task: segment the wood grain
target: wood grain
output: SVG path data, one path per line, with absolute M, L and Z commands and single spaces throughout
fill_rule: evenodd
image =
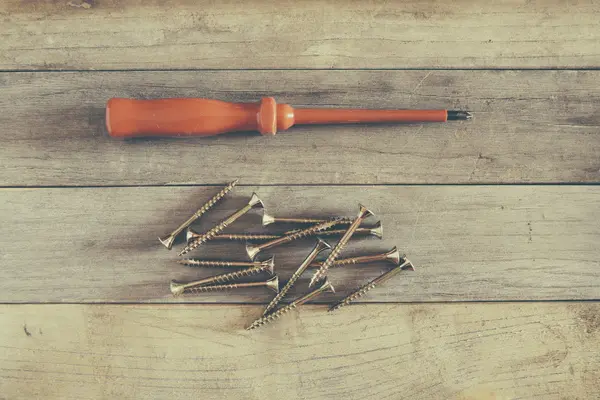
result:
M 600 291 L 600 199 L 598 186 L 444 186 L 250 187 L 237 187 L 232 196 L 204 218 L 196 229 L 204 231 L 242 205 L 255 189 L 272 214 L 282 216 L 354 216 L 358 211 L 358 202 L 367 205 L 384 224 L 384 240 L 366 239 L 352 242 L 343 254 L 350 255 L 379 252 L 397 245 L 415 264 L 417 271 L 399 277 L 364 297 L 366 302 L 598 299 Z M 267 302 L 272 295 L 260 289 L 228 293 L 214 293 L 175 299 L 169 294 L 168 283 L 171 279 L 190 280 L 215 274 L 222 270 L 198 270 L 176 264 L 178 244 L 170 253 L 155 238 L 172 230 L 217 191 L 219 187 L 139 187 L 132 188 L 1 189 L 0 260 L 0 302 Z M 318 299 L 330 303 L 384 272 L 386 264 L 334 269 L 329 273 L 339 293 Z M 287 279 L 313 246 L 313 241 L 302 241 L 292 246 L 283 246 L 263 255 L 275 255 L 280 276 Z M 226 244 L 209 243 L 189 255 L 196 257 L 247 260 L 242 243 Z M 255 211 L 231 227 L 228 231 L 260 231 L 260 212 Z M 291 299 L 306 291 L 307 275 L 290 294 Z
M 429 183 L 600 182 L 600 116 L 598 112 L 600 71 L 209 71 L 205 72 L 17 73 L 0 74 L 3 97 L 0 101 L 0 133 L 4 138 L 0 151 L 0 186 L 197 184 L 216 183 L 232 179 L 243 170 L 245 182 L 253 184 Z M 386 108 L 450 108 L 472 110 L 475 116 L 473 121 L 442 124 L 316 127 L 297 127 L 271 138 L 253 132 L 208 138 L 139 140 L 123 142 L 104 135 L 104 106 L 109 97 L 204 97 L 235 101 L 255 101 L 265 95 L 273 95 L 281 102 L 302 105 Z
M 4 21 L 0 25 L 0 69 L 95 69 L 260 68 L 545 68 L 597 67 L 600 63 L 600 31 L 596 28 L 600 15 L 600 5 L 592 0 L 560 1 L 532 1 L 508 0 L 476 3 L 466 0 L 449 3 L 432 0 L 400 2 L 349 0 L 270 1 L 266 0 L 236 1 L 193 1 L 189 0 L 111 1 L 78 0 L 45 2 L 10 0 L 0 3 L 0 15 Z
M 600 336 L 600 305 L 596 303 L 416 305 L 359 305 L 329 315 L 322 306 L 306 306 L 274 324 L 255 331 L 245 331 L 244 327 L 262 312 L 258 307 L 233 305 L 229 306 L 67 305 L 0 305 L 1 342 L 0 347 L 0 389 L 7 398 L 86 399 L 114 398 L 127 399 L 153 398 L 160 399 L 199 397 L 206 399 L 259 399 L 284 397 L 289 399 L 374 398 L 393 398 L 461 400 L 490 400 L 526 398 L 563 399 L 592 399 L 600 390 L 599 356 Z

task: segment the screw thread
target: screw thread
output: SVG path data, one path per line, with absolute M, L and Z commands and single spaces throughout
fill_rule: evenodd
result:
M 250 326 L 247 327 L 247 330 L 255 329 L 261 326 L 274 321 L 279 318 L 283 315 L 296 308 L 296 304 L 292 303 L 284 307 L 283 307 L 272 313 L 262 317 L 253 322 Z
M 239 287 L 239 285 L 234 283 L 229 283 L 231 284 L 214 285 L 208 286 L 200 286 L 188 288 L 185 289 L 184 292 L 193 293 L 197 293 L 215 291 L 223 291 L 228 290 L 235 289 Z
M 195 213 L 196 217 L 199 217 L 205 213 L 227 194 L 238 184 L 239 178 L 230 183 L 226 186 L 209 200 Z
M 337 223 L 337 220 L 323 222 L 308 228 L 291 232 L 282 237 L 281 240 L 285 240 L 286 243 L 302 238 L 311 236 L 316 234 L 329 228 Z
M 341 217 L 333 217 L 326 219 L 304 218 L 282 218 L 281 221 L 284 222 L 290 222 L 302 224 L 317 224 L 335 220 L 337 221 L 336 225 L 347 223 L 351 223 L 353 218 Z
M 340 259 L 333 262 L 332 266 L 342 266 L 353 265 L 358 264 L 361 259 L 357 257 L 354 257 L 352 258 Z
M 212 239 L 240 217 L 249 211 L 253 207 L 250 203 L 224 220 L 219 223 L 207 232 L 194 239 L 178 254 L 182 255 L 192 250 Z
M 382 255 L 364 256 L 360 256 L 335 260 L 331 267 L 340 267 L 350 265 L 362 264 L 386 260 L 386 254 L 380 254 Z M 320 268 L 323 262 L 314 262 L 316 263 L 311 263 L 310 267 Z
M 247 245 L 247 250 L 250 257 L 252 259 L 261 251 L 267 249 L 293 241 L 302 238 L 314 235 L 336 224 L 338 220 L 329 220 L 329 221 L 321 223 L 305 229 L 292 232 L 293 233 L 286 233 L 286 235 L 274 240 L 260 244 L 261 245 L 254 246 L 249 243 Z
M 220 275 L 215 276 L 211 278 L 211 283 L 222 283 L 237 279 L 242 277 L 255 275 L 263 271 L 269 267 L 262 266 L 258 266 L 249 268 Z
M 345 236 L 338 242 L 326 260 L 321 266 L 317 272 L 316 271 L 311 280 L 311 284 L 318 281 L 325 276 L 328 270 L 334 263 L 336 259 L 339 255 L 349 240 L 350 240 L 350 236 Z
M 283 298 L 291 288 L 301 275 L 296 272 L 290 279 L 286 284 L 267 306 L 263 312 L 263 316 L 267 315 Z
M 353 235 L 356 230 L 360 225 L 366 214 L 366 213 L 361 212 L 358 217 L 354 220 L 346 232 L 339 241 L 334 248 L 325 261 L 321 266 L 315 273 L 311 279 L 309 287 L 314 285 L 318 281 L 325 277 L 329 268 L 333 265 L 335 261 L 343 249 L 347 244 Z
M 365 294 L 372 289 L 378 285 L 374 282 L 370 282 L 362 287 L 356 291 L 352 293 L 330 308 L 329 311 L 333 311 L 338 309 L 349 304 L 353 301 L 361 297 Z
M 223 230 L 229 225 L 228 221 L 222 221 L 206 233 L 199 236 L 185 246 L 185 247 L 180 253 L 180 255 L 187 253 L 195 249 L 204 243 L 210 240 L 219 233 Z
M 248 262 L 243 262 L 221 261 L 204 260 L 188 259 L 184 259 L 182 260 L 178 260 L 179 263 L 185 265 L 195 267 L 252 267 L 260 265 L 260 263 Z
M 159 241 L 169 249 L 171 249 L 174 241 L 177 235 L 199 218 L 211 208 L 228 193 L 232 190 L 239 180 L 239 178 L 230 183 L 208 201 L 189 218 L 171 233 L 165 237 L 159 239 Z
M 277 239 L 281 237 L 281 235 L 271 234 L 221 234 L 216 236 L 212 239 L 219 240 L 238 240 L 243 241 L 250 240 L 248 241 L 259 240 L 270 240 Z
M 295 240 L 312 235 L 327 229 L 332 226 L 337 225 L 337 220 L 331 220 L 333 221 L 328 221 L 320 223 L 309 228 L 294 232 L 284 237 L 291 241 Z

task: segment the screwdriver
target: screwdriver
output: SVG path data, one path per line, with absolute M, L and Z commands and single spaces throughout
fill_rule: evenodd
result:
M 393 123 L 445 122 L 451 120 L 471 120 L 471 113 L 464 111 L 440 110 L 391 110 L 320 108 L 294 108 L 287 104 L 277 104 L 273 97 L 264 97 L 257 103 L 233 103 L 215 100 L 196 98 L 173 98 L 146 100 L 115 98 L 109 100 L 106 107 L 106 125 L 109 136 L 117 138 L 126 138 L 166 136 L 211 136 L 229 132 L 242 131 L 258 131 L 263 135 L 273 135 L 294 125 L 317 124 Z

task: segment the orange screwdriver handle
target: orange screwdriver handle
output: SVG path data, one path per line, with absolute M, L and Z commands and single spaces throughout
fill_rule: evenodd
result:
M 109 99 L 106 109 L 106 126 L 110 136 L 118 138 L 127 138 L 157 136 L 210 136 L 228 132 L 241 131 L 258 131 L 264 135 L 274 135 L 278 131 L 285 130 L 295 124 L 324 124 L 402 122 L 446 122 L 449 113 L 445 110 L 377 110 L 355 109 L 314 109 L 304 108 L 294 109 L 286 104 L 277 104 L 272 97 L 266 97 L 255 103 L 231 103 L 215 100 L 192 98 L 179 98 L 148 100 L 138 100 L 119 98 Z
M 274 135 L 278 129 L 285 130 L 293 124 L 293 110 L 288 106 L 283 104 L 278 106 L 273 98 L 267 97 L 256 103 L 231 103 L 215 100 L 192 98 L 179 98 L 148 100 L 138 100 L 119 98 L 113 98 L 108 101 L 106 109 L 106 126 L 110 136 L 120 138 L 126 138 L 156 136 L 210 136 L 233 131 L 258 131 L 264 135 Z

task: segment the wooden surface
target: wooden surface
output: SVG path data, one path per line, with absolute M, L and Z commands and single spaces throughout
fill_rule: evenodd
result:
M 131 399 L 148 398 L 164 399 L 198 397 L 205 399 L 239 398 L 259 399 L 280 397 L 310 399 L 333 398 L 362 399 L 366 398 L 476 400 L 539 398 L 550 399 L 593 399 L 600 390 L 600 324 L 598 303 L 512 303 L 508 304 L 358 305 L 328 315 L 323 307 L 306 306 L 272 325 L 251 332 L 243 328 L 262 312 L 260 308 L 247 306 L 206 306 L 174 305 L 169 307 L 90 305 L 0 306 L 0 322 L 2 326 L 0 389 L 5 398 L 49 398 L 72 399 L 109 398 Z
M 396 246 L 410 257 L 417 269 L 372 292 L 364 301 L 402 302 L 411 301 L 544 300 L 598 299 L 600 291 L 600 200 L 596 186 L 484 186 L 280 187 L 241 187 L 197 226 L 199 231 L 204 231 L 243 205 L 255 190 L 273 215 L 328 217 L 334 215 L 351 216 L 357 213 L 359 201 L 368 206 L 383 223 L 384 240 L 372 238 L 353 241 L 344 254 L 378 253 Z M 171 279 L 192 280 L 222 272 L 217 269 L 200 270 L 177 265 L 179 245 L 169 253 L 156 238 L 170 231 L 217 191 L 217 187 L 143 187 L 135 188 L 5 189 L 0 211 L 5 217 L 0 229 L 0 240 L 4 263 L 11 268 L 0 269 L 0 301 L 9 302 L 141 302 L 267 302 L 272 295 L 261 289 L 175 298 L 169 294 L 168 284 Z M 379 264 L 347 267 L 332 271 L 330 275 L 339 293 L 318 300 L 332 301 L 382 273 L 388 266 Z M 314 239 L 266 251 L 261 257 L 276 256 L 278 274 L 287 279 L 312 248 Z M 190 253 L 192 257 L 247 260 L 243 244 L 209 243 Z M 231 232 L 260 231 L 260 212 L 254 212 L 227 230 Z M 305 292 L 308 273 L 291 297 Z
M 600 65 L 600 31 L 597 26 L 600 15 L 600 5 L 592 0 L 562 1 L 558 0 L 475 2 L 463 0 L 451 3 L 431 0 L 398 2 L 351 0 L 271 1 L 267 0 L 231 1 L 152 0 L 127 2 L 82 0 L 47 2 L 4 0 L 0 6 L 3 22 L 0 26 L 0 68 L 8 70 L 29 69 L 48 69 L 265 68 L 481 68 L 592 67 Z
M 600 273 L 600 88 L 600 5 L 594 1 L 363 1 L 157 1 L 70 0 L 46 2 L 7 0 L 0 5 L 0 399 L 280 398 L 299 399 L 442 399 L 446 400 L 591 399 L 600 391 L 599 327 Z M 371 291 L 358 304 L 328 315 L 323 307 L 388 269 L 382 264 L 334 269 L 329 275 L 338 290 L 265 329 L 250 333 L 242 329 L 256 317 L 271 296 L 260 289 L 175 299 L 168 294 L 168 280 L 205 277 L 221 270 L 197 270 L 178 265 L 176 251 L 166 251 L 156 240 L 184 220 L 223 184 L 240 176 L 242 185 L 195 227 L 202 232 L 242 204 L 252 191 L 257 191 L 272 214 L 282 216 L 355 215 L 359 201 L 370 207 L 384 225 L 384 238 L 352 241 L 345 254 L 377 253 L 397 245 L 418 267 Z M 473 111 L 473 121 L 441 124 L 317 127 L 298 127 L 269 139 L 248 132 L 205 139 L 114 141 L 104 135 L 104 106 L 109 97 L 203 97 L 234 101 L 254 101 L 267 94 L 298 107 L 447 108 Z M 285 281 L 310 249 L 311 240 L 274 250 L 278 273 Z M 191 254 L 197 257 L 244 259 L 243 244 L 209 244 Z M 252 212 L 229 231 L 259 231 L 260 213 Z M 305 292 L 308 274 L 287 300 Z
M 0 75 L 7 96 L 2 100 L 11 112 L 0 114 L 0 131 L 6 139 L 0 150 L 0 158 L 7 167 L 0 170 L 0 184 L 7 186 L 185 184 L 221 183 L 236 178 L 242 169 L 244 181 L 250 184 L 454 183 L 597 182 L 600 178 L 600 113 L 600 71 L 265 71 L 6 73 Z M 475 114 L 473 121 L 414 125 L 295 127 L 274 137 L 263 137 L 256 132 L 205 138 L 122 141 L 111 139 L 104 132 L 104 106 L 111 96 L 147 98 L 196 96 L 234 101 L 256 101 L 264 95 L 273 95 L 281 102 L 288 102 L 296 106 L 445 108 L 468 109 Z

